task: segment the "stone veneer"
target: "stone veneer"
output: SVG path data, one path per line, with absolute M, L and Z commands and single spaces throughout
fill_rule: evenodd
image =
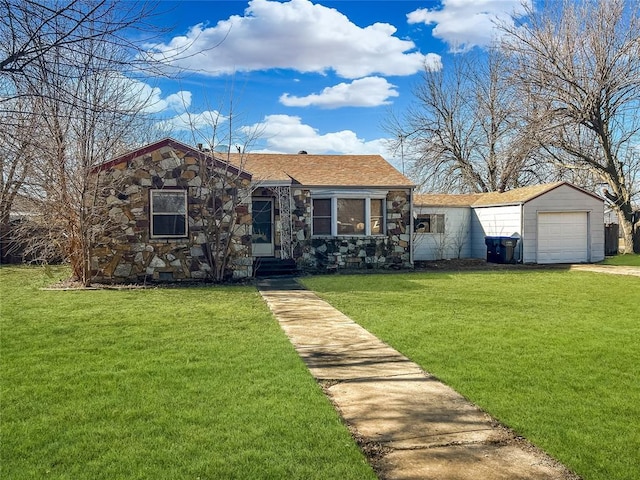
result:
M 410 230 L 411 211 L 410 202 L 410 190 L 397 190 L 388 192 L 386 200 L 386 235 L 367 236 L 311 237 L 311 195 L 308 189 L 292 188 L 292 222 L 293 252 L 300 268 L 305 271 L 314 272 L 338 269 L 412 268 L 410 250 L 411 235 Z
M 220 168 L 211 176 L 204 167 L 202 159 L 206 158 L 168 146 L 164 146 L 114 165 L 98 173 L 97 208 L 102 214 L 101 230 L 96 233 L 91 255 L 92 280 L 100 282 L 124 282 L 202 280 L 212 279 L 212 268 L 206 257 L 207 242 L 206 227 L 210 222 L 206 216 L 210 213 L 205 203 L 215 191 L 216 204 L 224 209 L 220 218 L 223 231 L 232 231 L 230 254 L 232 259 L 226 277 L 238 279 L 252 276 L 251 239 L 250 180 Z M 150 189 L 188 189 L 188 237 L 173 239 L 150 239 Z M 248 200 L 239 205 L 238 198 Z

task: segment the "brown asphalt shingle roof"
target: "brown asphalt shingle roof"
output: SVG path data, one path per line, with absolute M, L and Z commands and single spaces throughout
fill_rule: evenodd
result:
M 380 155 L 322 155 L 300 154 L 270 154 L 250 153 L 245 155 L 231 154 L 231 162 L 252 174 L 254 181 L 291 181 L 298 184 L 311 187 L 401 187 L 408 188 L 414 185 L 410 180 L 399 172 Z
M 227 161 L 236 166 L 242 175 L 251 176 L 254 182 L 289 182 L 311 187 L 395 187 L 410 188 L 415 185 L 379 155 L 319 155 L 297 154 L 264 154 L 256 153 L 228 155 L 214 152 L 202 152 L 193 147 L 170 138 L 165 139 L 143 146 L 94 167 L 97 170 L 109 168 L 142 155 L 147 154 L 164 147 L 169 147 L 186 152 L 191 155 L 213 157 L 222 165 Z
M 477 200 L 481 194 L 414 194 L 414 204 L 422 206 L 439 206 L 462 207 L 469 207 Z
M 492 192 L 481 194 L 478 200 L 472 206 L 480 206 L 499 205 L 523 203 L 532 200 L 540 195 L 556 188 L 567 182 L 553 182 L 555 183 L 542 184 L 519 188 L 500 193 L 501 192 Z
M 462 194 L 458 195 L 446 194 L 414 194 L 414 204 L 418 206 L 447 206 L 451 207 L 462 206 L 472 206 L 476 207 L 498 205 L 508 205 L 524 203 L 565 184 L 591 195 L 595 197 L 595 195 L 565 182 L 553 182 L 555 183 L 542 184 L 519 188 L 504 192 L 494 192 L 475 194 Z

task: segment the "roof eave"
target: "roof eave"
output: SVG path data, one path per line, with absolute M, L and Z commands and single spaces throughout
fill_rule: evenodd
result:
M 415 185 L 383 185 L 353 184 L 344 184 L 340 185 L 334 184 L 299 184 L 300 188 L 317 189 L 315 188 L 330 189 L 374 189 L 384 189 L 388 190 L 401 189 L 409 189 L 413 190 L 415 187 Z
M 158 149 L 168 146 L 177 149 L 185 150 L 195 156 L 202 155 L 208 160 L 214 161 L 217 165 L 231 169 L 234 173 L 243 178 L 250 180 L 253 176 L 250 172 L 242 168 L 236 166 L 215 156 L 213 152 L 204 152 L 196 149 L 188 145 L 169 137 L 167 137 L 156 142 L 144 146 L 126 153 L 106 162 L 96 165 L 91 169 L 91 173 L 94 173 L 109 169 L 119 164 L 130 161 L 141 156 L 152 152 Z
M 492 207 L 513 206 L 519 206 L 524 204 L 528 202 L 530 200 L 526 200 L 524 201 L 515 201 L 499 203 L 486 203 L 488 204 L 476 203 L 469 205 L 473 208 L 488 208 Z

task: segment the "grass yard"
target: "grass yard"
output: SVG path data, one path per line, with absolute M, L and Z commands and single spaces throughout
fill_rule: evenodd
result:
M 495 272 L 419 273 L 352 276 L 329 276 L 306 278 L 304 283 L 369 330 L 493 415 L 564 463 L 586 480 L 627 480 L 640 478 L 640 278 L 560 270 L 511 270 Z
M 624 255 L 620 254 L 622 255 L 617 255 L 606 258 L 602 263 L 608 265 L 632 266 L 636 266 L 640 267 L 640 254 L 628 254 Z
M 42 291 L 38 288 L 52 281 L 36 268 L 4 267 L 0 269 L 1 330 L 0 359 L 0 477 L 14 480 L 39 478 L 62 479 L 328 479 L 375 479 L 375 474 L 253 287 L 176 288 L 116 291 Z

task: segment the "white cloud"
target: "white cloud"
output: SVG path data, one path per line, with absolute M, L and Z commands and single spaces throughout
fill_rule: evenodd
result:
M 432 31 L 433 36 L 444 41 L 449 45 L 451 50 L 457 52 L 469 50 L 475 46 L 488 46 L 497 38 L 498 32 L 495 27 L 496 22 L 503 22 L 512 23 L 512 16 L 519 17 L 525 14 L 522 0 L 442 0 L 442 7 L 437 9 L 422 8 L 408 14 L 407 19 L 410 24 L 423 23 L 427 25 L 436 24 Z
M 362 78 L 376 73 L 386 75 L 410 75 L 422 70 L 425 64 L 434 61 L 434 54 L 426 56 L 418 51 L 414 42 L 395 37 L 396 27 L 385 23 L 376 23 L 363 28 L 356 25 L 338 10 L 304 0 L 292 0 L 285 2 L 266 0 L 251 0 L 243 16 L 235 15 L 210 27 L 203 24 L 193 25 L 185 35 L 175 37 L 168 42 L 150 47 L 152 57 L 168 61 L 172 66 L 190 70 L 213 76 L 243 71 L 266 70 L 276 68 L 292 69 L 301 72 L 324 73 L 331 70 L 343 78 Z
M 244 133 L 249 135 L 253 132 L 258 132 L 260 138 L 266 142 L 266 148 L 261 151 L 284 153 L 295 153 L 303 149 L 311 154 L 377 154 L 384 155 L 388 153 L 385 144 L 385 139 L 379 139 L 367 141 L 357 137 L 356 133 L 350 130 L 345 130 L 320 134 L 317 129 L 302 123 L 301 118 L 297 116 L 281 115 L 267 115 L 262 122 L 249 126 L 244 127 Z
M 226 121 L 227 117 L 215 110 L 209 110 L 198 113 L 193 113 L 185 111 L 172 117 L 167 118 L 159 122 L 159 126 L 160 130 L 170 132 L 183 132 L 212 131 L 215 125 L 219 125 Z
M 165 108 L 162 110 L 169 109 L 176 111 L 185 111 L 191 106 L 192 96 L 191 92 L 187 91 L 180 91 L 165 98 L 164 102 Z
M 280 101 L 283 105 L 299 107 L 316 106 L 330 109 L 350 106 L 357 107 L 373 107 L 391 103 L 388 98 L 400 96 L 395 86 L 389 83 L 386 79 L 379 77 L 367 77 L 348 83 L 341 83 L 337 85 L 323 89 L 321 93 L 317 94 L 312 94 L 304 97 L 292 96 L 286 93 L 280 97 Z
M 114 95 L 118 98 L 120 102 L 127 104 L 130 108 L 139 111 L 144 114 L 156 114 L 167 110 L 178 111 L 183 111 L 191 105 L 191 92 L 187 91 L 179 91 L 164 97 L 161 89 L 143 81 L 122 75 L 113 78 L 112 88 L 114 89 Z
M 151 87 L 147 84 L 140 85 L 140 98 L 144 105 L 144 111 L 147 113 L 160 113 L 168 110 L 175 111 L 185 111 L 191 104 L 192 93 L 188 91 L 180 91 L 163 98 L 161 89 L 156 87 Z
M 164 97 L 160 88 L 139 80 L 130 78 L 121 75 L 117 87 L 126 92 L 133 103 L 132 108 L 136 108 L 147 114 L 155 114 L 169 110 L 176 112 L 185 111 L 191 105 L 192 95 L 190 91 L 179 91 Z

